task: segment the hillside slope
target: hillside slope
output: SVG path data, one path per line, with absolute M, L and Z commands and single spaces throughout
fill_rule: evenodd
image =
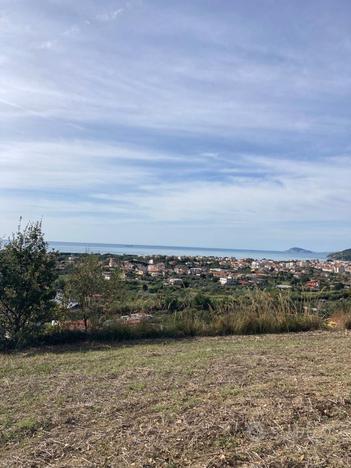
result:
M 347 249 L 342 251 L 333 253 L 329 255 L 328 256 L 329 259 L 336 260 L 340 260 L 351 261 L 351 249 Z
M 226 337 L 138 344 L 115 347 L 56 349 L 52 352 L 30 352 L 0 356 L 0 467 L 61 467 L 65 466 L 174 467 L 276 466 L 351 466 L 350 446 L 351 434 L 351 368 L 350 359 L 351 335 L 337 332 L 314 332 L 302 334 Z

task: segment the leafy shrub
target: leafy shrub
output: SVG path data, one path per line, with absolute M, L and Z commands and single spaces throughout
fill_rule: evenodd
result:
M 45 242 L 40 223 L 34 223 L 26 226 L 23 230 L 19 229 L 0 250 L 0 341 L 11 343 L 15 345 L 21 345 L 31 340 L 33 336 L 39 333 L 47 320 L 51 319 L 55 305 L 53 301 L 56 292 L 54 286 L 56 278 L 56 262 L 57 256 L 55 252 L 49 252 L 47 243 Z

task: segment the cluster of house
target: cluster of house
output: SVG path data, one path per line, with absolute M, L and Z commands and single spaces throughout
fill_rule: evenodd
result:
M 319 290 L 322 283 L 341 283 L 347 288 L 351 288 L 351 262 L 341 261 L 326 261 L 312 260 L 290 261 L 277 261 L 264 259 L 262 260 L 240 260 L 232 262 L 228 269 L 223 269 L 219 268 L 214 271 L 210 270 L 214 277 L 218 277 L 221 285 L 231 285 L 238 284 L 243 286 L 247 286 L 253 284 L 259 285 L 265 283 L 270 279 L 279 278 L 292 279 L 298 282 L 303 282 L 304 289 L 315 291 Z M 290 289 L 293 287 L 285 281 L 283 284 L 277 284 L 278 289 Z
M 165 283 L 171 286 L 183 286 L 187 278 L 207 278 L 217 282 L 222 286 L 237 286 L 265 285 L 276 279 L 276 287 L 283 289 L 288 289 L 292 287 L 290 283 L 302 283 L 305 289 L 312 290 L 320 290 L 321 284 L 332 283 L 340 283 L 346 288 L 351 287 L 351 262 L 343 261 L 300 260 L 282 261 L 263 259 L 259 260 L 247 259 L 238 259 L 230 257 L 183 257 L 149 256 L 126 257 L 121 256 L 102 257 L 104 279 L 109 280 L 117 269 L 122 277 L 143 279 L 162 278 Z M 77 260 L 77 256 L 66 257 L 65 262 L 73 263 Z
M 182 286 L 187 278 L 205 278 L 212 279 L 223 286 L 236 285 L 240 286 L 263 285 L 275 278 L 286 280 L 275 286 L 288 289 L 290 285 L 288 279 L 303 283 L 304 288 L 311 290 L 319 290 L 322 284 L 331 283 L 342 283 L 346 288 L 351 286 L 351 262 L 343 261 L 300 260 L 282 261 L 264 259 L 260 260 L 213 257 L 177 257 L 155 256 L 127 258 L 115 256 L 104 259 L 104 276 L 108 281 L 116 269 L 120 271 L 122 276 L 132 278 L 162 278 L 165 283 L 171 286 Z
M 215 283 L 224 288 L 239 287 L 246 287 L 255 286 L 263 288 L 277 288 L 281 290 L 299 289 L 313 291 L 337 288 L 346 289 L 351 289 L 351 261 L 335 261 L 305 260 L 287 261 L 243 259 L 212 257 L 204 257 L 130 256 L 111 256 L 103 255 L 101 261 L 103 275 L 106 280 L 110 280 L 116 272 L 121 279 L 140 280 L 144 283 L 159 280 L 171 287 L 183 287 L 192 281 L 203 280 Z M 135 313 L 119 317 L 121 322 L 130 325 L 136 325 L 152 318 L 152 316 L 144 313 Z M 55 324 L 70 330 L 85 330 L 90 327 L 90 322 L 82 320 L 73 320 Z M 80 258 L 78 254 L 61 256 L 60 270 L 68 272 Z M 71 310 L 80 308 L 79 303 L 72 300 L 66 307 Z M 63 304 L 63 293 L 57 292 L 56 302 Z M 94 295 L 98 301 L 98 295 Z

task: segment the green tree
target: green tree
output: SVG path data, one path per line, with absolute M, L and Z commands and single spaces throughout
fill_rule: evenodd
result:
M 53 300 L 56 293 L 55 289 L 57 253 L 48 251 L 48 245 L 45 241 L 40 222 L 28 224 L 23 230 L 19 227 L 18 231 L 0 248 L 0 332 L 5 340 L 18 345 L 40 332 L 45 322 L 51 319 L 55 305 Z
M 93 255 L 84 255 L 75 267 L 71 277 L 66 286 L 66 295 L 75 300 L 79 303 L 84 322 L 86 332 L 88 328 L 88 319 L 96 318 L 97 313 L 101 306 L 101 302 L 106 286 L 106 280 L 104 280 L 102 273 L 102 266 L 97 256 Z
M 129 292 L 126 286 L 125 276 L 119 269 L 115 269 L 111 275 L 110 280 L 106 281 L 104 292 L 104 299 L 106 310 L 111 316 L 117 311 L 123 310 L 123 308 L 127 303 L 130 298 L 134 299 L 136 295 L 135 292 Z

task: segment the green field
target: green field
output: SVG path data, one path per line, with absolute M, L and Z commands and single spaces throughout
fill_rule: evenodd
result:
M 0 355 L 0 467 L 139 467 L 310 466 L 351 466 L 351 333 L 344 332 L 312 332 L 297 334 L 204 338 L 111 346 L 91 345 L 28 351 L 9 355 Z

